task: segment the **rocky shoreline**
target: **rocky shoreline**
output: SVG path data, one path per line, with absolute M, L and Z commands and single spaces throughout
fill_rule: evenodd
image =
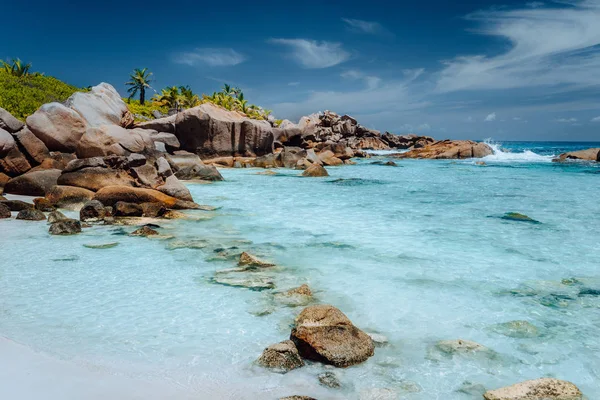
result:
M 366 157 L 365 149 L 383 150 L 400 149 L 409 151 L 393 155 L 397 158 L 459 159 L 484 157 L 493 153 L 487 144 L 468 141 L 436 141 L 430 137 L 384 134 L 362 127 L 354 118 L 329 112 L 302 118 L 298 125 L 285 120 L 278 128 L 267 121 L 252 120 L 236 112 L 227 111 L 210 104 L 205 104 L 162 119 L 136 124 L 117 92 L 110 85 L 100 84 L 87 93 L 76 93 L 65 104 L 53 103 L 43 106 L 23 123 L 0 111 L 0 179 L 5 193 L 37 197 L 32 204 L 0 197 L 0 218 L 10 218 L 15 211 L 18 219 L 37 221 L 48 220 L 50 235 L 75 235 L 92 224 L 128 224 L 128 218 L 158 218 L 173 219 L 185 217 L 178 210 L 211 211 L 212 207 L 196 204 L 183 181 L 215 182 L 223 179 L 216 167 L 289 168 L 303 170 L 302 175 L 312 177 L 327 176 L 326 166 L 350 165 L 353 157 Z M 273 292 L 273 297 L 278 304 L 302 309 L 297 315 L 288 339 L 267 347 L 256 363 L 277 373 L 285 373 L 309 363 L 321 363 L 344 369 L 362 363 L 374 355 L 377 346 L 385 345 L 385 337 L 368 333 L 355 326 L 342 311 L 331 305 L 317 304 L 309 287 L 305 285 L 280 292 Z M 485 392 L 485 400 L 582 399 L 582 394 L 571 382 L 542 378 L 509 387 Z M 236 268 L 215 272 L 212 283 L 255 290 L 272 290 L 276 288 L 274 280 L 263 273 L 278 267 L 243 251 L 239 256 Z M 493 350 L 472 341 L 458 339 L 438 342 L 431 350 L 432 357 L 451 357 L 457 355 L 497 357 Z M 145 237 L 161 235 L 156 224 L 144 224 L 129 235 Z M 320 383 L 331 388 L 342 386 L 332 371 L 318 376 Z M 79 219 L 70 219 L 60 212 L 61 208 L 79 210 Z M 377 392 L 367 398 L 381 398 Z M 288 398 L 305 399 L 309 397 L 296 396 Z

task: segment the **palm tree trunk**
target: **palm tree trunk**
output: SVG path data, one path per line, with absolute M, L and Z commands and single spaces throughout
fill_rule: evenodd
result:
M 144 105 L 145 101 L 145 88 L 142 87 L 140 91 L 140 104 L 143 105 Z

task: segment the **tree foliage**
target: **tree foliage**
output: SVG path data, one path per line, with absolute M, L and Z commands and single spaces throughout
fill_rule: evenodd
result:
M 151 77 L 152 73 L 146 68 L 141 69 L 137 68 L 133 72 L 130 76 L 130 80 L 124 84 L 129 87 L 127 91 L 130 94 L 129 99 L 133 99 L 139 91 L 139 96 L 140 104 L 144 106 L 145 100 L 145 94 L 146 88 L 151 88 L 150 84 L 152 81 Z

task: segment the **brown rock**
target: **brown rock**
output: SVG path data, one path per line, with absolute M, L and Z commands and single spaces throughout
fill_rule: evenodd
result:
M 76 150 L 78 158 L 87 158 L 91 157 L 112 155 L 125 156 L 131 153 L 140 153 L 146 151 L 150 151 L 154 149 L 154 143 L 150 138 L 150 134 L 146 130 L 140 129 L 129 130 L 116 125 L 102 125 L 102 126 L 88 129 L 79 142 Z
M 5 185 L 4 190 L 7 193 L 34 196 L 45 196 L 57 182 L 58 177 L 61 175 L 61 171 L 56 169 L 49 169 L 51 170 L 32 171 L 12 179 Z
M 6 184 L 11 178 L 7 175 L 3 173 L 0 173 L 0 189 L 2 189 L 3 189 Z M 1 193 L 1 190 L 0 191 Z
M 16 218 L 17 219 L 22 220 L 26 220 L 37 221 L 46 220 L 46 217 L 43 212 L 33 209 L 24 209 L 20 211 L 19 212 Z
M 400 158 L 418 158 L 441 159 L 454 159 L 479 158 L 493 154 L 491 147 L 484 143 L 480 143 L 471 141 L 459 140 L 455 141 L 451 140 L 445 140 L 432 143 L 421 148 L 415 148 L 405 153 L 397 154 L 393 156 Z
M 35 162 L 39 164 L 50 157 L 50 153 L 48 149 L 44 143 L 39 139 L 26 127 L 21 130 L 15 134 L 15 139 L 25 151 Z
M 296 345 L 301 356 L 313 360 L 331 364 L 337 367 L 346 367 L 360 363 L 366 360 L 374 354 L 374 346 L 370 337 L 365 333 L 353 325 L 351 321 L 338 309 L 330 305 L 318 305 L 305 308 L 296 319 L 291 335 L 291 339 Z
M 143 210 L 141 206 L 137 204 L 119 201 L 114 204 L 113 209 L 114 216 L 119 217 L 141 217 L 143 214 Z
M 130 234 L 132 236 L 139 236 L 143 237 L 154 236 L 159 235 L 159 232 L 147 226 L 143 226 Z
M 166 178 L 164 184 L 161 185 L 155 188 L 163 193 L 181 200 L 193 202 L 192 196 L 188 188 L 182 183 L 179 180 L 176 176 L 172 175 Z
M 325 150 L 318 154 L 318 156 L 321 161 L 324 165 L 333 166 L 337 166 L 345 164 L 342 160 L 337 157 L 335 157 L 334 153 L 330 150 Z
M 104 168 L 108 168 L 108 166 L 105 162 L 103 157 L 90 157 L 92 158 L 76 159 L 69 162 L 63 170 L 63 173 L 74 172 L 86 168 L 98 168 L 96 167 Z
M 37 198 L 33 199 L 35 209 L 45 212 L 50 212 L 55 211 L 55 208 L 53 204 L 49 202 L 46 198 Z
M 9 208 L 12 211 L 20 211 L 30 209 L 34 209 L 34 208 L 33 204 L 24 202 L 19 200 L 0 200 L 0 204 L 2 204 Z
M 304 362 L 300 356 L 294 342 L 287 340 L 273 345 L 265 349 L 260 357 L 257 361 L 258 364 L 275 372 L 282 373 L 286 373 L 294 369 L 304 366 Z
M 101 221 L 108 217 L 112 217 L 112 212 L 99 201 L 95 200 L 91 200 L 84 204 L 80 211 L 80 220 L 86 222 L 90 222 Z
M 557 159 L 553 160 L 556 161 L 580 160 L 591 161 L 598 161 L 600 153 L 600 148 L 592 148 L 588 149 L 560 154 Z
M 136 185 L 134 179 L 127 172 L 110 168 L 96 167 L 90 167 L 77 170 L 72 172 L 62 173 L 57 181 L 57 185 L 68 186 L 73 186 L 83 188 L 94 191 L 97 191 L 108 186 L 124 186 L 133 187 Z
M 289 291 L 274 294 L 274 297 L 277 302 L 290 307 L 305 306 L 313 301 L 313 295 L 311 290 L 308 285 L 304 284 L 299 287 L 288 290 Z
M 0 170 L 7 175 L 12 177 L 21 175 L 29 171 L 32 167 L 26 158 L 24 154 L 20 152 L 16 145 L 11 148 L 8 151 L 0 160 Z
M 53 224 L 51 223 L 57 222 L 63 220 L 70 219 L 67 217 L 59 211 L 52 211 L 48 216 L 48 223 Z
M 485 400 L 582 400 L 583 396 L 581 392 L 573 383 L 551 378 L 540 378 L 542 379 L 531 380 L 523 382 L 507 387 L 486 392 L 483 396 Z
M 329 175 L 326 169 L 322 166 L 317 164 L 313 164 L 313 165 L 306 169 L 302 174 L 302 176 L 307 177 L 325 177 L 329 176 Z
M 72 219 L 62 219 L 51 224 L 49 229 L 49 233 L 53 235 L 70 235 L 80 233 L 82 229 L 80 221 Z
M 259 268 L 266 268 L 275 266 L 275 264 L 265 262 L 250 254 L 244 251 L 240 256 L 238 266 L 249 267 L 246 269 Z
M 59 208 L 65 208 L 73 206 L 73 205 L 85 203 L 94 197 L 94 192 L 87 189 L 71 186 L 66 186 L 58 185 L 52 187 L 46 195 L 46 197 L 50 203 Z
M 139 183 L 143 186 L 151 188 L 155 188 L 160 185 L 164 184 L 164 180 L 159 176 L 157 171 L 155 167 L 149 164 L 145 164 L 138 167 L 131 168 L 131 175 L 138 180 Z
M 218 181 L 223 181 L 224 179 L 218 170 L 214 165 L 195 165 L 191 166 L 185 166 L 179 169 L 175 174 L 176 177 L 181 180 L 195 180 Z
M 281 398 L 278 400 L 318 400 L 312 397 L 295 395 L 294 396 L 290 396 Z
M 145 217 L 155 218 L 163 216 L 167 211 L 167 209 L 160 203 L 143 203 L 139 205 L 142 209 L 142 216 Z
M 11 216 L 11 211 L 7 205 L 0 203 L 0 219 L 10 218 Z
M 196 203 L 180 200 L 160 192 L 152 189 L 128 187 L 124 186 L 108 186 L 99 190 L 95 195 L 94 199 L 98 200 L 105 205 L 112 206 L 117 202 L 121 201 L 139 204 L 148 202 L 161 203 L 165 208 L 180 209 L 195 209 L 199 207 Z

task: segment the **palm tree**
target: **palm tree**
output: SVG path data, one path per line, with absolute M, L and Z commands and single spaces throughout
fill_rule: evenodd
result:
M 168 87 L 162 90 L 160 94 L 156 94 L 152 99 L 162 105 L 166 105 L 170 108 L 178 109 L 180 100 L 179 88 L 176 86 L 171 86 L 173 87 Z
M 200 100 L 199 96 L 193 93 L 192 89 L 188 86 L 180 86 L 181 97 L 180 95 L 182 106 L 185 108 L 191 108 L 196 106 L 200 104 Z
M 20 77 L 24 77 L 29 75 L 29 70 L 31 67 L 31 63 L 24 64 L 19 58 L 15 58 L 17 59 L 12 59 L 12 64 L 6 61 L 2 61 L 2 69 L 6 72 L 14 76 Z
M 151 88 L 150 84 L 151 80 L 152 73 L 146 68 L 141 69 L 137 68 L 133 72 L 130 76 L 131 80 L 125 83 L 126 85 L 131 87 L 127 90 L 130 94 L 129 99 L 133 98 L 139 91 L 140 104 L 144 106 L 145 100 L 145 92 L 146 88 Z

